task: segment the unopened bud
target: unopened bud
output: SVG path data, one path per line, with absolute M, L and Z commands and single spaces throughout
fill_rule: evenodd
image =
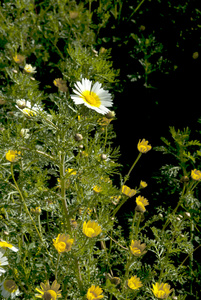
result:
M 192 215 L 188 212 L 185 212 L 184 215 L 188 218 L 192 217 L 190 216 Z
M 26 106 L 26 101 L 23 99 L 19 100 L 16 101 L 17 106 L 21 109 L 24 109 Z
M 6 231 L 4 231 L 4 234 L 8 236 L 10 234 Z
M 2 105 L 6 103 L 6 101 L 2 98 L 0 98 L 0 105 Z
M 107 159 L 107 155 L 105 154 L 101 154 L 101 156 L 102 160 L 106 160 Z
M 75 139 L 76 141 L 80 141 L 84 138 L 83 137 L 81 134 L 77 133 L 75 135 Z
M 105 116 L 106 118 L 111 119 L 115 117 L 115 112 L 113 111 L 109 111 Z
M 78 147 L 81 149 L 85 148 L 84 147 L 81 143 Z
M 172 298 L 173 300 L 177 300 L 179 298 L 177 296 L 173 296 Z

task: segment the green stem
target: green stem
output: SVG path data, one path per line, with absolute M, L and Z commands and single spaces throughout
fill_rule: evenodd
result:
M 128 173 L 125 177 L 125 179 L 123 185 L 124 185 L 129 178 L 130 175 L 133 169 L 139 160 L 142 154 L 141 151 L 138 155 L 138 156 L 131 167 Z
M 137 11 L 144 2 L 146 0 L 142 0 L 132 13 L 129 18 L 128 20 L 128 22 L 131 18 Z
M 70 231 L 71 233 L 71 229 L 70 218 L 68 208 L 66 200 L 66 196 L 65 179 L 65 155 L 63 152 L 60 157 L 60 174 L 61 190 L 61 194 L 62 206 L 64 214 L 64 223 L 66 223 L 67 231 Z
M 60 260 L 61 255 L 62 254 L 58 253 L 57 262 L 55 272 L 55 280 L 57 280 L 57 273 Z
M 114 217 L 124 203 L 127 201 L 128 197 L 127 197 L 118 205 L 120 206 L 116 207 L 117 208 L 113 211 L 112 216 L 113 217 Z

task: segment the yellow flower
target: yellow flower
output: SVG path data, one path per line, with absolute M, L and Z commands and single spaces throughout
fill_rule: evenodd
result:
M 148 145 L 148 140 L 147 142 L 144 138 L 141 142 L 141 140 L 139 140 L 137 147 L 139 151 L 139 152 L 143 153 L 147 153 L 152 148 L 151 145 Z
M 93 191 L 97 193 L 100 193 L 102 190 L 101 186 L 96 186 L 98 185 L 94 186 Z
M 137 209 L 138 210 L 142 212 L 145 212 L 146 211 L 145 206 L 149 205 L 149 203 L 147 199 L 142 196 L 138 196 L 136 199 Z
M 77 174 L 76 170 L 69 168 L 65 171 L 71 175 L 76 175 Z
M 132 189 L 131 190 L 128 186 L 124 185 L 122 187 L 122 193 L 126 195 L 127 196 L 132 197 L 136 194 L 136 190 Z
M 64 79 L 58 78 L 53 81 L 53 82 L 56 87 L 58 87 L 59 90 L 63 92 L 67 92 L 68 91 L 68 87 L 67 86 L 66 81 L 62 80 Z
M 13 58 L 16 63 L 20 64 L 24 61 L 25 57 L 25 56 L 18 54 L 16 54 Z
M 76 105 L 83 104 L 89 108 L 90 108 L 101 114 L 107 114 L 110 110 L 106 107 L 111 107 L 113 103 L 112 100 L 111 94 L 107 91 L 106 91 L 101 87 L 102 85 L 98 82 L 96 82 L 92 87 L 92 81 L 89 80 L 83 77 L 81 82 L 76 82 L 75 87 L 76 88 L 72 90 L 75 94 L 70 95 Z
M 60 284 L 58 284 L 56 280 L 52 283 L 52 286 L 50 286 L 49 281 L 44 282 L 46 283 L 41 283 L 40 285 L 41 289 L 37 288 L 35 290 L 41 294 L 34 295 L 38 298 L 41 298 L 45 300 L 56 300 L 57 298 L 61 298 L 61 290 L 59 290 L 60 286 Z
M 13 150 L 9 150 L 6 154 L 6 159 L 11 162 L 17 162 L 20 158 L 21 152 L 19 151 Z
M 143 285 L 138 277 L 135 275 L 136 276 L 132 276 L 129 280 L 128 278 L 128 284 L 129 288 L 130 288 L 134 290 L 138 289 L 143 286 Z
M 191 171 L 191 175 L 192 179 L 197 181 L 201 180 L 201 171 L 195 169 Z
M 35 73 L 38 71 L 35 71 L 36 67 L 32 67 L 32 65 L 30 64 L 26 64 L 24 68 L 24 71 L 27 73 Z
M 95 285 L 93 285 L 88 289 L 87 294 L 87 299 L 90 300 L 98 300 L 103 298 L 105 296 L 101 295 L 103 291 L 99 286 L 95 287 Z
M 153 287 L 152 291 L 153 293 L 157 298 L 164 299 L 168 298 L 169 294 L 171 293 L 172 289 L 170 291 L 170 284 L 169 286 L 166 282 L 165 284 L 163 283 L 160 284 L 158 283 L 152 285 Z
M 132 239 L 130 249 L 133 255 L 136 256 L 140 256 L 146 253 L 148 251 L 145 251 L 146 245 L 144 242 L 142 245 L 140 240 L 138 241 L 135 240 L 134 242 Z
M 11 244 L 7 242 L 0 239 L 0 247 L 4 248 L 8 248 L 15 252 L 16 252 L 19 250 Z
M 36 208 L 31 208 L 31 212 L 37 214 L 41 214 L 41 208 L 39 207 L 34 207 Z
M 100 226 L 96 221 L 91 221 L 91 220 L 87 222 L 85 221 L 83 224 L 83 232 L 86 236 L 91 238 L 94 237 L 98 236 L 101 232 L 102 230 Z
M 147 183 L 146 182 L 141 180 L 140 183 L 140 187 L 142 188 L 146 188 L 147 187 Z
M 72 245 L 74 241 L 74 239 L 70 239 L 70 236 L 65 234 L 59 234 L 56 239 L 55 241 L 53 238 L 53 242 L 54 246 L 58 252 L 59 253 L 67 252 L 71 250 Z

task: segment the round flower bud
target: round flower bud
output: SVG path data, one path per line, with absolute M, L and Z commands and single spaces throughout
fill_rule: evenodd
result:
M 16 101 L 17 106 L 21 109 L 24 109 L 26 106 L 26 101 L 23 99 L 19 100 Z
M 115 112 L 114 111 L 110 111 L 104 116 L 108 119 L 111 119 L 115 117 Z
M 101 156 L 102 160 L 106 160 L 107 159 L 107 155 L 105 154 L 101 154 Z
M 192 215 L 188 212 L 186 212 L 184 213 L 185 217 L 190 218 L 191 216 Z
M 76 141 L 81 141 L 83 138 L 83 136 L 81 135 L 82 134 L 76 133 L 74 138 L 75 138 Z

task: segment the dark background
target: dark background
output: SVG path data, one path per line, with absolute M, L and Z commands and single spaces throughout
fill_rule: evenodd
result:
M 154 0 L 152 1 L 145 1 L 132 17 L 130 17 L 132 10 L 129 6 L 133 5 L 133 1 L 124 1 L 119 19 L 112 18 L 111 22 L 112 26 L 110 30 L 107 29 L 100 32 L 103 38 L 106 40 L 105 47 L 112 49 L 112 59 L 114 63 L 114 68 L 120 69 L 120 81 L 122 85 L 122 91 L 116 91 L 114 101 L 116 108 L 116 113 L 117 119 L 114 123 L 114 128 L 117 135 L 116 144 L 120 145 L 121 156 L 120 160 L 124 167 L 123 169 L 126 174 L 138 154 L 137 147 L 138 140 L 144 138 L 149 141 L 153 147 L 162 145 L 160 138 L 162 136 L 169 138 L 169 127 L 174 125 L 176 129 L 190 128 L 192 132 L 191 137 L 200 139 L 197 130 L 200 130 L 200 125 L 197 121 L 201 117 L 200 104 L 200 88 L 201 84 L 200 80 L 201 60 L 200 54 L 201 38 L 201 18 L 200 1 L 162 1 Z M 135 51 L 137 44 L 131 37 L 132 32 L 141 38 L 148 38 L 150 34 L 154 35 L 157 42 L 161 43 L 163 47 L 161 53 L 164 62 L 161 68 L 150 74 L 148 78 L 151 88 L 144 87 L 144 77 L 132 83 L 127 76 L 129 74 L 140 74 L 143 76 L 144 71 L 138 59 L 144 55 L 141 53 L 136 53 L 136 58 L 131 57 L 130 52 Z M 159 152 L 151 151 L 143 156 L 132 174 L 128 183 L 133 187 L 139 183 L 135 179 L 149 180 L 153 173 L 159 169 L 166 159 Z M 157 62 L 160 54 L 154 54 L 150 59 L 153 63 Z

